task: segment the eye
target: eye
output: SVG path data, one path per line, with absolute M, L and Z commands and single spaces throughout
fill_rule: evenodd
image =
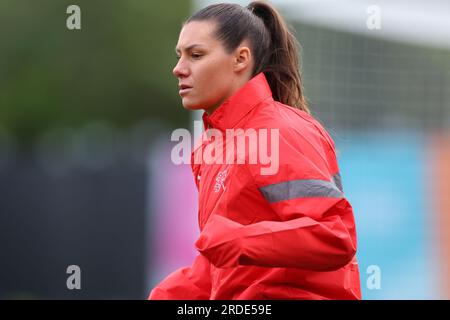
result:
M 197 53 L 193 53 L 192 52 L 191 57 L 195 59 L 199 59 L 202 55 Z

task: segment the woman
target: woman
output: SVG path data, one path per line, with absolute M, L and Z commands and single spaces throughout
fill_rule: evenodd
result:
M 358 266 L 356 260 L 356 233 L 352 208 L 343 194 L 333 141 L 321 125 L 311 116 L 303 93 L 298 64 L 298 44 L 279 13 L 266 2 L 256 1 L 245 7 L 234 4 L 218 4 L 209 6 L 192 15 L 183 25 L 176 49 L 179 60 L 172 73 L 178 78 L 183 107 L 192 110 L 204 109 L 203 120 L 206 132 L 199 145 L 192 153 L 194 178 L 199 191 L 199 218 L 200 236 L 195 245 L 199 252 L 192 266 L 175 271 L 151 291 L 149 299 L 361 299 Z M 218 133 L 239 132 L 250 129 L 254 132 L 270 131 L 278 139 L 269 141 L 270 149 L 278 153 L 277 168 L 268 173 L 263 171 L 265 163 L 249 161 L 263 144 L 249 144 L 249 150 L 242 156 L 239 150 L 225 161 L 195 161 L 207 158 L 203 153 L 208 150 L 229 149 L 235 139 L 218 139 Z M 219 142 L 224 144 L 217 149 Z

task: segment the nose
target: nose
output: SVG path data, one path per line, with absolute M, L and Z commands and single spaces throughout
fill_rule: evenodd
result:
M 187 67 L 184 63 L 181 57 L 178 61 L 178 62 L 174 68 L 173 71 L 174 76 L 178 78 L 185 77 L 187 76 L 189 71 Z

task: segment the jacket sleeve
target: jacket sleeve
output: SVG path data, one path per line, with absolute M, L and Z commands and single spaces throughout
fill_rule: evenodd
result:
M 148 299 L 151 300 L 208 300 L 210 297 L 211 288 L 210 273 L 210 263 L 204 256 L 198 255 L 195 259 L 192 266 L 181 268 L 172 273 L 168 276 L 150 292 Z
M 340 216 L 346 211 L 350 211 L 351 207 L 345 199 L 341 199 L 328 211 L 330 215 L 320 220 L 316 220 L 309 217 L 303 217 L 286 221 L 263 221 L 245 226 L 217 214 L 210 218 L 196 243 L 196 248 L 216 266 L 221 268 L 234 267 L 241 265 L 253 265 L 265 267 L 275 267 L 298 268 L 320 271 L 330 271 L 339 269 L 351 261 L 356 252 L 356 245 Z
M 235 267 L 239 265 L 253 265 L 265 267 L 282 267 L 321 271 L 337 270 L 350 262 L 356 253 L 356 234 L 352 207 L 345 197 L 343 193 L 334 152 L 331 144 L 324 143 L 325 147 L 329 146 L 328 153 L 317 147 L 318 151 L 297 147 L 286 142 L 283 148 L 288 151 L 280 162 L 280 171 L 272 177 L 256 177 L 255 182 L 261 194 L 261 201 L 267 201 L 278 217 L 275 221 L 264 221 L 243 225 L 228 218 L 219 212 L 212 214 L 204 227 L 196 244 L 197 249 L 217 267 Z

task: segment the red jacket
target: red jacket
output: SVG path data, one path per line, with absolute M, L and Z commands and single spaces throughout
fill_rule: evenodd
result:
M 249 161 L 249 156 L 257 151 L 253 148 L 247 151 L 244 165 L 234 157 L 235 163 L 200 163 L 199 159 L 207 159 L 213 145 L 220 140 L 207 135 L 192 154 L 194 178 L 199 191 L 199 225 L 201 233 L 195 245 L 199 253 L 192 266 L 177 270 L 160 283 L 150 294 L 149 299 L 361 299 L 358 264 L 355 255 L 357 243 L 353 211 L 351 206 L 344 196 L 333 141 L 321 125 L 311 115 L 273 100 L 270 88 L 263 73 L 259 73 L 209 116 L 205 113 L 203 117 L 205 128 L 213 128 L 224 134 L 223 146 L 229 146 L 232 140 L 225 138 L 226 129 L 277 129 L 279 133 L 279 165 L 276 174 L 262 174 L 261 169 L 269 165 Z

